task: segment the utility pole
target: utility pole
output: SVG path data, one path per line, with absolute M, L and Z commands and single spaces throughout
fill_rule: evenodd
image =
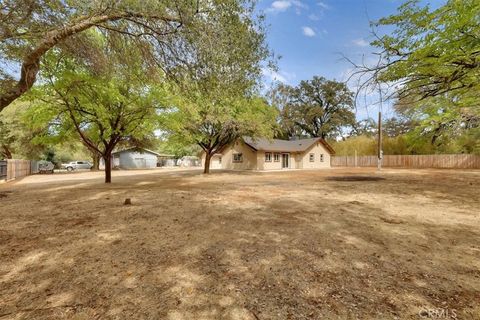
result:
M 382 148 L 382 120 L 381 113 L 379 110 L 378 119 L 378 161 L 378 170 L 381 170 L 382 166 L 383 151 Z
M 381 87 L 379 84 L 379 95 L 380 101 L 378 119 L 378 163 L 377 161 L 378 166 L 378 170 L 381 170 L 382 166 L 383 153 L 382 146 L 382 119 L 383 99 L 382 94 Z

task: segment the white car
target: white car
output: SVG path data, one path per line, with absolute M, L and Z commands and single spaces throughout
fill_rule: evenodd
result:
M 80 169 L 91 169 L 93 166 L 90 162 L 86 161 L 74 161 L 64 164 L 62 164 L 61 167 L 67 169 L 69 172 Z

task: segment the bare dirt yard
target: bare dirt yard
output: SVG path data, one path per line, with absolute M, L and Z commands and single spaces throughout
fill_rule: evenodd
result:
M 137 171 L 115 172 L 111 186 L 103 184 L 102 172 L 31 176 L 17 182 L 0 184 L 0 319 L 352 319 L 420 319 L 435 318 L 480 319 L 480 171 L 428 170 L 384 170 L 379 173 L 372 169 L 334 169 L 318 171 L 296 171 L 263 173 L 245 172 L 216 172 L 206 177 L 198 171 Z M 132 205 L 124 205 L 125 198 L 131 198 Z

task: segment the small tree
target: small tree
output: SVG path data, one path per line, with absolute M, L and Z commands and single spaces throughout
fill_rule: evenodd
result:
M 262 24 L 256 19 L 253 6 L 246 6 L 242 14 L 238 14 L 238 8 L 234 1 L 228 1 L 222 5 L 222 14 L 212 19 L 209 32 L 203 32 L 200 36 L 201 42 L 196 57 L 198 62 L 195 66 L 195 72 L 186 73 L 177 89 L 177 98 L 172 109 L 164 117 L 165 123 L 170 139 L 185 145 L 197 144 L 205 152 L 206 158 L 204 173 L 209 173 L 211 156 L 243 135 L 271 137 L 273 133 L 272 127 L 275 122 L 275 112 L 264 100 L 256 97 L 258 83 L 262 73 L 262 62 L 269 58 L 269 52 L 265 45 L 265 36 Z
M 171 140 L 184 145 L 197 144 L 205 154 L 204 174 L 208 174 L 210 170 L 210 160 L 213 155 L 243 136 L 273 138 L 276 115 L 276 111 L 266 103 L 264 99 L 256 97 L 227 97 L 216 90 L 217 94 L 212 94 L 213 89 L 210 93 L 199 91 L 195 97 L 188 99 L 184 98 L 177 102 L 176 107 L 173 111 L 165 115 L 165 123 Z
M 41 98 L 43 102 L 43 109 L 55 112 L 61 124 L 66 127 L 74 127 L 82 141 L 91 152 L 103 158 L 105 165 L 105 183 L 111 183 L 111 174 L 112 152 L 119 142 L 130 140 L 141 140 L 151 135 L 158 125 L 158 114 L 166 93 L 158 83 L 159 80 L 151 70 L 147 71 L 139 60 L 135 57 L 139 49 L 133 46 L 127 41 L 120 41 L 116 44 L 124 49 L 117 48 L 111 52 L 104 44 L 105 39 L 100 37 L 101 57 L 86 57 L 84 61 L 63 56 L 51 55 L 46 63 L 44 76 L 49 82 L 35 91 L 33 98 Z M 90 59 L 100 59 L 105 62 L 100 73 L 93 67 Z

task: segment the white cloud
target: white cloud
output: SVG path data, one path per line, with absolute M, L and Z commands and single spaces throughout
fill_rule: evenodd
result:
M 297 7 L 302 8 L 306 8 L 304 9 L 308 8 L 308 6 L 300 1 L 298 0 L 292 0 L 291 2 Z
M 296 13 L 299 14 L 301 13 L 301 9 L 305 9 L 309 8 L 302 2 L 298 0 L 276 0 L 271 3 L 270 7 L 266 9 L 266 12 L 276 13 L 280 12 L 284 12 L 288 10 L 290 8 L 295 8 Z
M 313 21 L 317 21 L 321 19 L 320 18 L 318 15 L 315 14 L 311 14 L 307 17 L 311 20 Z
M 357 39 L 356 39 L 352 41 L 353 44 L 360 47 L 367 47 L 369 44 L 365 39 L 361 38 Z
M 302 28 L 303 34 L 308 37 L 313 37 L 317 34 L 316 33 L 312 28 L 305 26 L 303 27 Z
M 284 0 L 277 0 L 272 3 L 269 9 L 270 11 L 275 12 L 281 12 L 286 11 L 290 6 L 291 8 L 292 4 L 290 1 Z
M 326 10 L 330 8 L 330 6 L 324 2 L 323 1 L 319 1 L 317 4 L 323 9 Z

